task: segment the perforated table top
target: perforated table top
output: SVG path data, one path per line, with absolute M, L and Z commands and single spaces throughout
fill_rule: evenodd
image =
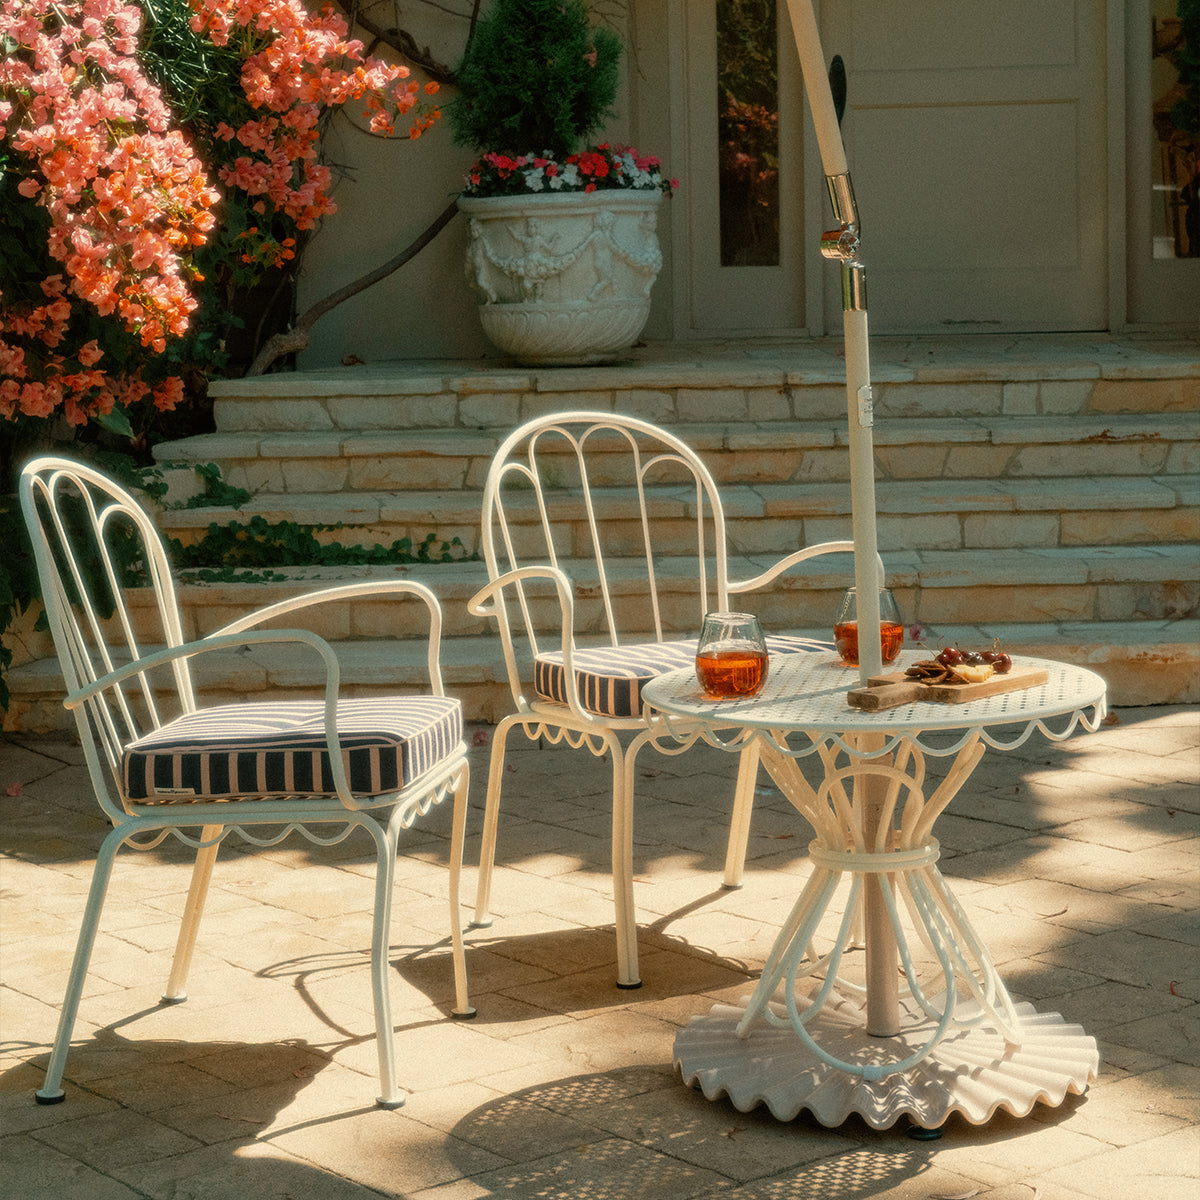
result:
M 823 652 L 785 656 L 772 660 L 768 679 L 759 695 L 750 699 L 709 700 L 704 697 L 691 670 L 674 671 L 645 684 L 642 701 L 670 721 L 670 717 L 686 718 L 679 728 L 696 722 L 711 730 L 800 731 L 818 741 L 830 735 L 872 733 L 915 738 L 924 733 L 944 730 L 983 731 L 986 742 L 1001 748 L 1021 743 L 1036 727 L 1057 740 L 1068 735 L 1081 719 L 1088 729 L 1095 729 L 1105 712 L 1106 683 L 1100 675 L 1085 668 L 1058 661 L 1020 657 L 1019 663 L 1048 670 L 1048 682 L 952 705 L 922 700 L 873 713 L 850 706 L 845 693 L 860 686 L 858 669 L 844 665 L 835 653 Z M 928 655 L 922 651 L 907 651 L 887 671 L 899 671 Z M 988 728 L 1016 726 L 1016 740 L 987 734 Z M 1051 732 L 1043 723 L 1046 719 L 1067 715 L 1068 727 Z M 1090 717 L 1083 716 L 1086 709 L 1095 709 Z

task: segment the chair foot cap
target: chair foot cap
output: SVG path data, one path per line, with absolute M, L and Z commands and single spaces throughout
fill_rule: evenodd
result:
M 740 881 L 735 883 L 723 882 L 721 886 L 723 890 L 727 890 L 731 891 L 735 890 L 739 890 L 743 887 L 743 883 Z
M 404 1106 L 406 1102 L 406 1097 L 401 1097 L 390 1101 L 379 1096 L 376 1101 L 377 1106 L 386 1110 L 393 1110 L 398 1109 Z
M 616 985 L 618 989 L 625 990 L 635 990 L 642 987 L 642 981 L 639 980 L 631 983 L 626 983 L 618 981 Z
M 483 919 L 476 919 L 469 922 L 469 928 L 490 928 L 493 923 L 491 916 Z
M 160 1005 L 167 1006 L 185 1003 L 188 999 L 187 992 L 177 996 L 169 996 L 165 994 L 160 996 Z
M 65 1093 L 62 1089 L 52 1093 L 35 1092 L 35 1100 L 38 1105 L 53 1105 L 63 1102 L 65 1098 Z
M 469 1020 L 474 1018 L 477 1014 L 477 1009 L 473 1006 L 463 1010 L 452 1010 L 451 1015 L 452 1019 L 457 1020 Z

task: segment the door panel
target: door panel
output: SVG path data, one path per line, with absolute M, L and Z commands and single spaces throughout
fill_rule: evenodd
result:
M 843 0 L 823 6 L 823 48 L 846 59 L 850 89 L 843 131 L 861 219 L 872 329 L 878 333 L 905 332 L 1099 329 L 1107 327 L 1106 242 L 1107 193 L 1103 0 L 1046 3 L 1042 0 L 950 2 L 946 0 Z M 835 288 L 826 285 L 826 307 L 839 302 Z

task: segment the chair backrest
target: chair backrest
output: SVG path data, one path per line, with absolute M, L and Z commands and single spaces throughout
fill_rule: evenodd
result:
M 113 668 L 152 651 L 181 645 L 184 638 L 170 567 L 160 537 L 147 511 L 131 494 L 94 468 L 65 458 L 44 457 L 30 462 L 21 473 L 20 499 L 34 554 L 47 616 L 68 695 L 106 675 Z M 97 694 L 75 710 L 85 748 L 96 743 L 111 773 L 119 769 L 122 745 L 181 713 L 195 711 L 195 695 L 187 660 L 181 659 L 151 678 L 148 672 Z
M 590 643 L 619 646 L 633 635 L 661 641 L 699 630 L 705 611 L 727 608 L 727 573 L 724 513 L 714 479 L 696 453 L 678 437 L 645 421 L 609 413 L 578 411 L 537 418 L 516 429 L 498 448 L 486 481 L 481 522 L 484 555 L 490 580 L 521 567 L 570 564 L 575 587 L 576 629 Z M 558 647 L 560 609 L 546 586 L 523 580 L 497 601 L 497 616 L 505 640 L 525 634 L 533 654 Z

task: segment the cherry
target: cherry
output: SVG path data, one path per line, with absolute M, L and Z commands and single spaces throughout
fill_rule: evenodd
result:
M 937 654 L 936 661 L 944 667 L 951 668 L 961 665 L 976 665 L 991 664 L 995 673 L 1006 674 L 1011 670 L 1012 664 L 1010 656 L 995 647 L 980 651 L 970 650 L 963 650 L 956 646 L 946 646 Z

